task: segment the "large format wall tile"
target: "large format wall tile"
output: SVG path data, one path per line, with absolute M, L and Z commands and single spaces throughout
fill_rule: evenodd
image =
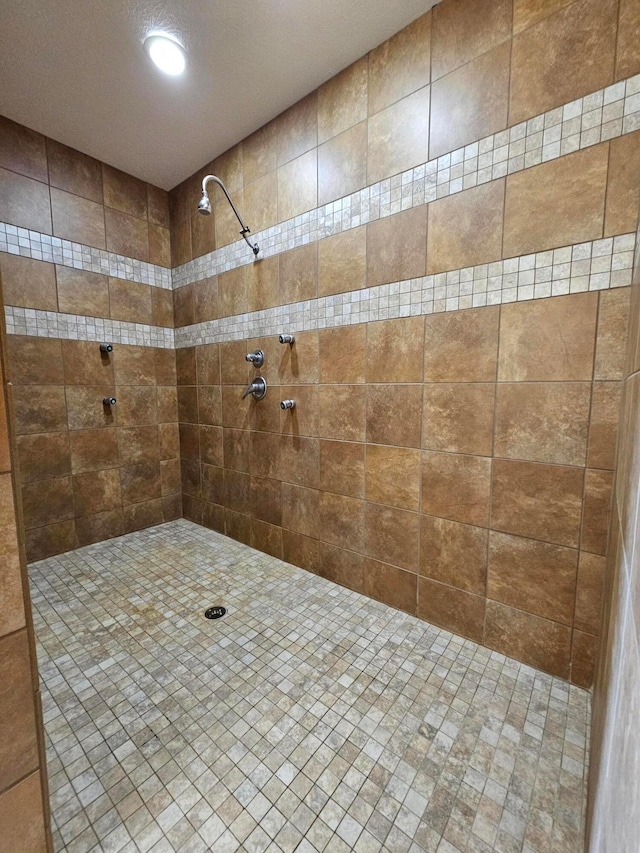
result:
M 47 163 L 46 140 L 42 135 L 24 126 L 0 116 L 0 166 L 12 171 L 33 179 L 46 182 L 47 178 Z
M 605 215 L 604 236 L 635 231 L 638 220 L 638 209 L 640 205 L 640 130 L 610 141 L 610 154 L 607 187 L 607 197 Z
M 57 291 L 58 305 L 60 312 L 106 318 L 110 318 L 109 287 L 109 281 L 107 276 L 99 274 L 57 265 L 55 270 Z
M 571 547 L 578 548 L 581 517 L 584 470 L 580 468 L 496 459 L 493 466 L 491 524 L 494 529 Z
M 317 165 L 317 153 L 314 149 L 290 161 L 278 169 L 278 219 L 281 221 L 289 219 L 317 206 L 318 200 Z
M 598 299 L 596 294 L 580 294 L 544 300 L 508 305 L 501 308 L 500 342 L 498 376 L 499 381 L 570 381 L 591 380 L 593 373 L 593 360 Z
M 102 176 L 101 162 L 51 139 L 46 139 L 46 149 L 49 180 L 50 186 L 101 204 L 103 203 Z
M 511 35 L 512 13 L 511 4 L 506 0 L 491 0 L 480 5 L 472 0 L 451 0 L 451 2 L 438 4 L 433 11 L 433 49 L 432 63 L 434 79 L 441 77 L 458 67 L 489 51 L 497 45 L 509 39 Z
M 570 672 L 571 630 L 557 623 L 521 611 L 500 603 L 489 600 L 487 604 L 487 610 L 484 643 L 490 647 L 508 656 L 515 657 L 529 664 L 561 677 L 567 678 Z
M 552 383 L 502 383 L 498 386 L 496 404 L 496 427 L 494 453 L 500 457 L 583 466 L 586 456 L 591 397 L 591 383 Z
M 429 114 L 430 94 L 429 87 L 424 87 L 372 116 L 368 123 L 368 146 L 367 167 L 368 183 L 373 183 L 409 168 L 425 162 L 429 155 Z
M 318 204 L 322 205 L 363 188 L 367 183 L 367 124 L 364 120 L 318 147 Z
M 428 84 L 430 80 L 430 53 L 431 13 L 427 13 L 419 18 L 369 53 L 368 60 L 369 68 L 368 109 L 369 115 L 373 115 L 395 102 Z
M 621 0 L 619 10 L 619 20 L 615 75 L 616 80 L 620 80 L 632 75 L 637 74 L 640 70 L 640 52 L 636 36 L 640 22 L 640 8 L 636 0 Z
M 367 330 L 367 365 L 366 376 L 367 382 L 378 383 L 402 383 L 421 382 L 423 377 L 423 364 L 424 318 L 416 317 L 390 321 L 383 321 L 369 324 Z
M 27 633 L 24 629 L 0 639 L 0 748 L 1 752 L 0 771 L 0 790 L 4 790 L 38 767 L 38 752 L 36 726 L 36 716 L 31 678 L 31 669 Z
M 510 98 L 510 122 L 516 123 L 606 86 L 613 81 L 616 34 L 615 0 L 578 0 L 515 36 L 513 40 L 512 72 Z M 562 74 L 556 73 L 561 62 Z
M 424 351 L 425 359 L 424 378 L 425 382 L 492 382 L 496 380 L 500 310 L 497 306 L 455 312 L 449 312 L 427 316 L 425 322 L 425 344 Z
M 48 234 L 52 234 L 52 224 L 49 191 L 46 185 L 40 182 L 4 169 L 0 167 L 0 219 L 17 226 Z
M 491 458 L 484 457 L 424 451 L 422 457 L 422 478 L 421 511 L 426 514 L 485 527 L 488 527 L 491 483 Z
M 425 449 L 467 454 L 490 456 L 492 451 L 495 392 L 494 384 L 441 383 L 435 384 L 430 383 L 425 385 L 424 394 L 424 410 L 422 444 Z
M 418 511 L 420 481 L 419 450 L 373 445 L 369 444 L 366 448 L 366 481 L 365 496 L 367 500 L 414 511 Z
M 34 772 L 28 776 L 0 797 L 0 835 L 9 850 L 13 853 L 44 853 L 48 850 L 46 838 L 45 824 L 46 820 L 43 806 L 40 773 Z
M 488 531 L 482 528 L 441 518 L 423 516 L 421 520 L 420 552 L 420 571 L 422 575 L 460 589 L 484 596 L 486 584 Z
M 0 616 L 0 637 L 13 632 L 25 626 L 26 613 L 24 605 L 18 536 L 15 514 L 12 479 L 9 473 L 2 473 L 0 477 L 0 540 L 3 550 L 3 565 L 0 574 L 0 588 L 2 592 L 3 607 Z M 9 460 L 3 466 L 6 472 L 9 468 Z
M 427 274 L 486 263 L 500 258 L 502 251 L 504 192 L 504 180 L 499 180 L 441 200 L 429 205 L 427 260 Z
M 511 48 L 510 43 L 505 43 L 434 82 L 431 88 L 431 118 L 429 156 L 433 158 L 504 129 L 507 125 L 509 86 L 509 67 Z
M 99 204 L 64 191 L 51 188 L 51 206 L 53 221 L 53 234 L 60 238 L 99 248 L 107 248 L 105 232 L 105 215 L 103 206 Z M 109 248 L 122 254 L 130 255 L 133 253 L 109 246 Z
M 490 535 L 487 592 L 489 598 L 545 618 L 570 626 L 573 622 L 578 558 L 578 551 L 551 544 L 492 531 Z
M 608 144 L 605 143 L 532 168 L 507 177 L 505 200 L 504 251 L 506 257 L 515 256 L 602 237 L 608 161 Z
M 366 120 L 368 111 L 367 98 L 368 89 L 369 63 L 365 56 L 333 77 L 318 89 L 318 142 L 322 143 L 329 139 L 342 133 L 354 125 Z M 245 160 L 247 156 L 245 143 Z
M 468 638 L 477 642 L 482 642 L 485 617 L 485 598 L 438 582 L 425 577 L 420 577 L 418 591 L 418 616 L 455 633 Z
M 58 307 L 55 267 L 51 264 L 17 255 L 11 255 L 3 253 L 0 258 L 0 270 L 2 274 L 2 285 L 5 304 L 32 308 L 47 311 L 56 311 Z
M 147 190 L 144 182 L 111 166 L 104 164 L 102 170 L 104 204 L 108 207 L 139 218 L 146 219 L 148 214 L 147 205 Z

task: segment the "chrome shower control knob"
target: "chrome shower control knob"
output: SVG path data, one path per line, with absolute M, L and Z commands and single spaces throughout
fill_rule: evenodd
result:
M 296 404 L 295 400 L 290 399 L 280 401 L 280 406 L 282 410 L 291 410 L 295 408 Z
M 288 334 L 280 334 L 279 337 L 279 342 L 282 344 L 288 344 L 293 345 L 295 342 L 295 336 Z
M 106 406 L 111 406 L 115 405 L 117 401 L 115 397 L 107 397 L 103 398 L 103 405 Z
M 245 357 L 247 362 L 251 363 L 258 368 L 262 366 L 264 362 L 264 353 L 261 349 L 257 349 L 257 350 L 251 353 L 247 353 Z
M 104 343 L 100 344 L 100 351 L 103 353 L 111 353 L 113 350 L 113 344 L 109 343 Z
M 267 383 L 263 376 L 257 376 L 249 385 L 243 394 L 241 399 L 244 399 L 251 394 L 255 400 L 261 400 L 265 397 L 267 390 Z

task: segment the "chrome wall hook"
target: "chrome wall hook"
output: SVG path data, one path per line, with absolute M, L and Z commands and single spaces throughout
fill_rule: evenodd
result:
M 295 400 L 290 399 L 280 401 L 280 408 L 283 410 L 291 410 L 295 408 L 296 404 Z
M 103 353 L 111 353 L 113 350 L 113 344 L 109 343 L 101 343 L 100 346 L 100 351 Z
M 110 407 L 115 405 L 117 401 L 115 397 L 107 397 L 103 398 L 103 405 L 107 407 Z
M 279 337 L 279 342 L 282 344 L 286 344 L 293 345 L 295 342 L 295 336 L 290 334 L 280 334 Z

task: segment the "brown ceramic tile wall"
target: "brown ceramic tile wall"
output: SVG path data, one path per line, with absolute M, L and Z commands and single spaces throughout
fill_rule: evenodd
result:
M 175 354 L 173 350 L 117 345 L 109 356 L 101 354 L 98 343 L 14 336 L 8 338 L 9 369 L 28 560 L 34 560 L 181 516 Z M 114 396 L 118 402 L 113 408 L 103 406 L 103 397 Z
M 177 364 L 184 512 L 187 517 L 532 664 L 582 684 L 590 683 L 603 579 L 618 399 L 630 291 L 624 289 L 298 334 L 294 347 L 280 345 L 274 337 L 177 350 Z M 245 353 L 259 347 L 266 353 L 262 372 L 270 386 L 264 402 L 240 398 L 254 371 L 244 360 Z M 279 400 L 296 399 L 294 412 L 280 412 Z
M 278 347 L 274 338 L 177 352 L 177 395 L 167 353 L 118 346 L 111 367 L 98 362 L 96 345 L 16 337 L 12 363 L 29 552 L 39 556 L 160 520 L 178 513 L 176 447 L 179 439 L 184 513 L 196 520 L 556 673 L 589 683 L 604 554 L 620 376 L 619 351 L 628 311 L 624 290 L 299 335 L 294 349 Z M 618 9 L 614 2 L 535 3 L 530 0 L 446 0 L 180 185 L 168 197 L 160 191 L 4 120 L 0 137 L 1 218 L 166 265 L 178 265 L 237 239 L 237 225 L 225 200 L 214 190 L 214 215 L 205 219 L 194 212 L 201 176 L 211 170 L 222 178 L 255 231 L 640 70 L 637 41 L 616 37 Z M 640 157 L 640 134 L 633 134 L 333 237 L 170 292 L 6 256 L 0 258 L 10 304 L 176 326 L 621 233 L 636 227 L 638 190 L 633 165 Z M 240 403 L 240 392 L 251 375 L 243 355 L 259 343 L 266 350 L 270 393 L 264 404 Z M 119 400 L 112 422 L 106 422 L 98 401 L 112 389 Z M 637 0 L 623 0 L 620 27 L 635 19 Z M 298 400 L 294 413 L 281 414 L 276 402 L 287 395 Z M 567 73 L 547 75 L 549 50 Z
M 0 179 L 4 192 L 0 193 L 0 220 L 166 267 L 171 267 L 168 194 L 162 191 L 0 116 Z M 170 291 L 91 272 L 1 253 L 0 270 L 3 276 L 5 305 L 170 327 L 173 326 L 173 299 Z
M 33 560 L 179 516 L 181 512 L 174 352 L 166 350 L 118 345 L 110 358 L 101 357 L 97 343 L 10 336 L 8 344 L 19 473 L 28 559 Z M 0 219 L 163 266 L 171 267 L 168 193 L 5 119 L 0 118 L 0 171 L 6 192 L 0 197 Z M 0 254 L 5 304 L 173 328 L 173 295 L 170 290 L 12 255 Z M 101 405 L 104 396 L 114 396 L 119 400 L 112 413 Z
M 195 212 L 201 178 L 210 171 L 220 176 L 227 184 L 245 218 L 254 231 L 343 196 L 358 189 L 639 72 L 640 47 L 629 34 L 640 17 L 638 0 L 557 0 L 542 3 L 537 0 L 446 0 L 179 185 L 170 193 L 172 256 L 175 266 L 238 239 L 238 227 L 220 191 L 214 187 L 214 216 L 203 218 Z M 506 179 L 505 256 L 531 251 L 528 240 L 535 242 L 535 251 L 572 242 L 576 233 L 601 235 L 609 143 Z M 430 238 L 428 272 L 446 269 L 452 241 L 469 247 L 461 266 L 500 258 L 505 181 L 487 187 L 436 203 L 429 214 Z M 618 184 L 607 222 L 607 234 L 634 230 L 638 204 L 635 163 L 640 156 L 638 139 L 630 136 L 611 143 L 611 182 Z M 358 271 L 347 263 L 337 276 L 346 283 L 342 290 L 358 287 Z M 233 308 L 220 303 L 220 315 L 248 310 L 242 293 Z M 388 222 L 366 226 L 369 234 L 392 227 Z M 283 289 L 277 301 L 301 297 Z M 447 221 L 457 221 L 456 232 L 446 228 Z M 624 211 L 632 211 L 623 225 Z M 541 194 L 541 183 L 550 189 Z
M 13 224 L 166 267 L 171 267 L 168 196 L 166 192 L 0 116 L 0 220 Z M 67 311 L 69 303 L 83 305 L 89 287 L 103 311 L 79 310 L 75 313 L 108 316 L 108 295 L 111 285 L 109 278 L 76 271 L 74 277 L 64 274 L 62 284 L 58 283 L 57 306 L 54 271 L 37 273 L 35 266 L 30 270 L 23 266 L 23 271 L 2 269 L 5 286 L 5 304 Z M 15 276 L 34 278 L 32 294 L 23 296 L 23 301 L 11 301 L 23 292 Z M 47 304 L 31 304 L 30 295 Z
M 0 614 L 0 845 L 3 849 L 28 853 L 42 853 L 52 850 L 50 828 L 42 714 L 20 512 L 15 503 L 12 464 L 15 454 L 14 437 L 10 425 L 10 404 L 7 400 L 6 356 L 4 322 L 0 322 L 0 466 L 0 586 L 2 606 Z
M 278 347 L 274 337 L 178 352 L 179 401 L 184 511 L 188 517 L 584 686 L 591 683 L 604 569 L 628 292 L 612 291 L 297 335 L 293 349 Z M 587 93 L 640 69 L 640 51 L 616 37 L 618 9 L 615 2 L 532 3 L 527 0 L 447 0 L 176 188 L 170 195 L 175 265 L 237 239 L 236 228 L 221 203 L 204 227 L 193 211 L 202 175 L 212 170 L 228 182 L 249 223 L 260 229 Z M 174 293 L 176 326 L 496 260 L 634 230 L 637 223 L 639 132 L 556 160 L 187 287 Z M 265 350 L 269 394 L 263 404 L 239 400 L 251 375 L 243 356 L 258 345 Z M 287 396 L 298 401 L 294 413 L 280 413 L 276 403 Z M 547 54 L 567 72 L 549 78 Z
M 587 825 L 587 849 L 593 853 L 618 850 L 633 850 L 637 845 L 637 831 L 640 820 L 639 773 L 640 740 L 638 730 L 638 698 L 640 694 L 640 563 L 638 547 L 638 496 L 640 492 L 640 471 L 638 455 L 640 444 L 640 234 L 637 235 L 635 263 L 620 415 L 620 435 L 617 449 L 608 556 L 606 566 L 603 614 L 578 599 L 576 613 L 585 622 L 577 636 L 588 664 L 600 653 L 594 691 Z M 583 639 L 588 636 L 588 626 L 601 623 L 601 639 L 598 648 Z M 583 576 L 585 585 L 603 584 L 591 563 L 586 563 Z

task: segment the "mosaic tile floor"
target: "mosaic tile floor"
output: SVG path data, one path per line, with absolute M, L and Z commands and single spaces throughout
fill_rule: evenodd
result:
M 570 853 L 580 851 L 590 694 L 183 520 L 47 559 L 30 567 L 47 738 L 54 838 L 57 851 L 220 853 L 382 851 Z M 219 603 L 229 608 L 225 619 L 210 622 L 202 616 L 206 606 Z

